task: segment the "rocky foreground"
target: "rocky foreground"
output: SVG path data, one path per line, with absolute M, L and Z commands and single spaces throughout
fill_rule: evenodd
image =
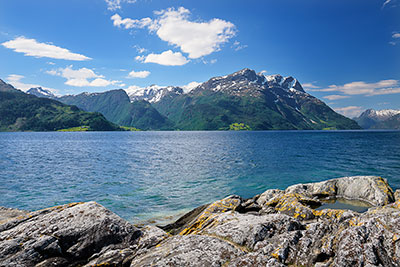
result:
M 293 185 L 284 190 L 273 189 L 246 200 L 238 196 L 232 196 L 195 209 L 184 216 L 174 223 L 160 228 L 155 226 L 139 227 L 131 224 L 95 202 L 77 203 L 54 207 L 29 213 L 5 208 L 0 208 L 0 266 L 263 266 L 400 266 L 400 191 L 393 192 L 384 178 L 372 176 L 357 176 L 340 178 L 317 183 Z M 342 198 L 361 201 L 372 206 L 365 214 L 349 210 L 327 209 L 315 209 L 323 204 L 320 200 Z

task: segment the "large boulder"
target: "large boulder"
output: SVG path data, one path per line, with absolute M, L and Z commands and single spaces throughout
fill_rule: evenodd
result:
M 352 177 L 346 177 L 334 179 L 316 183 L 303 184 L 299 184 L 288 187 L 285 191 L 287 193 L 298 193 L 313 197 L 329 197 L 344 198 L 364 201 L 376 206 L 381 206 L 394 202 L 394 193 L 388 184 L 387 180 L 381 177 L 375 176 L 354 176 Z
M 34 266 L 35 264 L 48 265 L 55 263 L 60 264 L 73 264 L 84 263 L 94 254 L 100 251 L 103 247 L 111 245 L 120 245 L 124 247 L 135 244 L 141 235 L 141 231 L 129 223 L 95 202 L 89 202 L 85 203 L 74 203 L 50 208 L 29 213 L 25 215 L 11 219 L 0 225 L 0 266 Z

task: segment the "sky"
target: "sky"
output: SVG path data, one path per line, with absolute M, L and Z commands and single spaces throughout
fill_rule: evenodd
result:
M 154 84 L 162 86 L 183 86 L 186 90 L 213 77 L 229 74 L 244 68 L 249 68 L 267 75 L 278 74 L 297 78 L 307 92 L 321 99 L 338 112 L 350 117 L 358 116 L 364 109 L 400 109 L 400 0 L 205 0 L 199 1 L 185 0 L 0 0 L 0 78 L 22 90 L 40 86 L 61 95 L 85 92 L 99 92 L 120 88 L 132 90 Z

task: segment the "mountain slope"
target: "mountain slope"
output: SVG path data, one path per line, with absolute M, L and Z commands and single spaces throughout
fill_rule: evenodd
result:
M 92 113 L 81 111 L 75 106 L 69 106 L 54 100 L 43 98 L 39 98 L 32 95 L 26 94 L 21 91 L 14 89 L 15 90 L 0 91 L 0 131 L 54 131 L 67 128 L 86 126 L 86 130 L 103 131 L 121 130 L 118 126 L 113 124 L 108 121 L 99 113 Z
M 315 129 L 360 129 L 356 122 L 335 112 L 320 100 L 306 93 L 297 80 L 291 77 L 283 77 L 279 75 L 267 76 L 256 74 L 253 70 L 244 69 L 230 75 L 213 78 L 199 86 L 187 94 L 165 97 L 153 104 L 159 112 L 174 122 L 180 130 L 217 130 L 228 129 L 232 123 L 243 123 L 254 130 Z
M 173 125 L 167 118 L 163 116 L 147 102 L 143 100 L 131 102 L 128 96 L 124 90 L 120 89 L 118 90 L 113 90 L 100 93 L 84 93 L 77 95 L 69 95 L 58 98 L 58 100 L 66 104 L 76 105 L 78 107 L 86 111 L 96 112 L 100 112 L 110 121 L 120 125 L 133 127 L 144 130 L 173 129 Z
M 369 109 L 365 111 L 358 117 L 353 119 L 363 128 L 366 129 L 398 129 L 400 125 L 400 124 L 396 124 L 396 116 L 400 115 L 400 110 L 387 109 L 383 110 L 377 110 Z
M 16 89 L 11 85 L 6 83 L 2 80 L 0 78 L 0 92 L 21 92 L 21 91 Z
M 400 113 L 398 114 L 393 116 L 383 121 L 378 123 L 371 128 L 376 129 L 400 129 Z

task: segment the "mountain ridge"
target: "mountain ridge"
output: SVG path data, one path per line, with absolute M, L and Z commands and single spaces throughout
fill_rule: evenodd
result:
M 363 128 L 366 129 L 400 129 L 400 110 L 392 109 L 385 109 L 381 110 L 367 109 L 357 117 L 353 119 Z
M 46 98 L 42 98 L 29 94 L 23 92 L 6 83 L 0 79 L 0 131 L 51 131 L 64 130 L 72 128 L 76 128 L 75 130 L 109 131 L 122 130 L 118 126 L 106 120 L 102 114 L 93 112 L 86 112 L 81 110 L 76 106 L 64 104 L 56 100 Z
M 119 89 L 98 93 L 83 93 L 76 95 L 68 95 L 54 98 L 45 92 L 41 97 L 50 97 L 67 104 L 73 104 L 86 111 L 100 112 L 109 120 L 120 125 L 129 126 L 146 130 L 174 129 L 185 130 L 224 130 L 233 129 L 232 125 L 243 125 L 242 129 L 263 130 L 306 130 L 339 129 L 360 129 L 356 122 L 339 114 L 334 111 L 322 101 L 306 92 L 298 80 L 291 76 L 284 77 L 280 75 L 264 75 L 247 68 L 232 73 L 224 76 L 211 77 L 208 81 L 198 84 L 188 92 L 184 91 L 182 87 L 153 85 L 143 88 Z

